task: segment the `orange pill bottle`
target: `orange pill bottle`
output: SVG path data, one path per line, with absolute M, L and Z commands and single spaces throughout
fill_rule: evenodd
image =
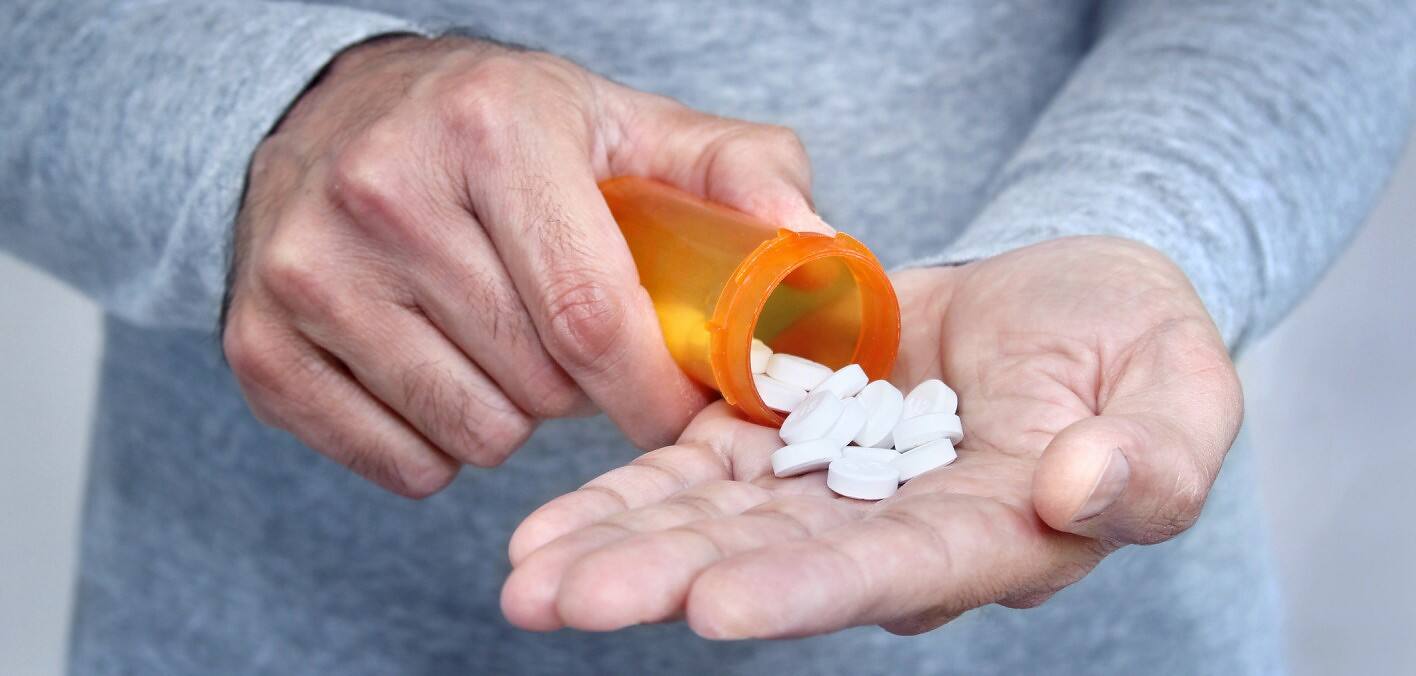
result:
M 901 335 L 898 299 L 885 271 L 868 248 L 846 234 L 797 233 L 780 228 L 658 182 L 636 177 L 618 177 L 599 185 L 633 255 L 642 284 L 652 298 L 668 349 L 679 366 L 695 380 L 715 390 L 753 422 L 779 426 L 784 416 L 763 404 L 754 385 L 750 361 L 751 340 L 758 337 L 776 351 L 799 355 L 834 368 L 857 362 L 872 380 L 887 378 L 894 363 Z

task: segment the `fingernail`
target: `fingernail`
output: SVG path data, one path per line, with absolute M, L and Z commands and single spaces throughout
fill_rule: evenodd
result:
M 1073 523 L 1081 522 L 1099 515 L 1112 505 L 1124 490 L 1129 480 L 1129 464 L 1121 449 L 1117 448 L 1112 451 L 1105 467 L 1087 499 L 1072 519 Z

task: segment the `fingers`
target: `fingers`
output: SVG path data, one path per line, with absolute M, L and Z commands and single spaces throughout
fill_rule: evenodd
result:
M 1210 486 L 1238 430 L 1242 414 L 1242 392 L 1228 355 L 1212 325 L 1203 320 L 1165 323 L 1138 342 L 1117 377 L 1110 396 L 1103 400 L 1100 415 L 1079 421 L 1061 431 L 1046 448 L 1034 475 L 1033 495 L 1038 515 L 1052 528 L 1112 542 L 1147 544 L 1163 541 L 1187 529 L 1197 519 Z
M 632 107 L 636 125 L 629 130 L 625 144 L 611 158 L 612 174 L 651 176 L 788 229 L 833 234 L 834 230 L 815 213 L 811 198 L 812 171 L 809 158 L 799 137 L 787 127 L 746 122 L 701 113 L 664 97 L 623 90 L 624 105 Z
M 688 523 L 737 513 L 766 501 L 770 493 L 747 482 L 713 481 L 692 487 L 656 504 L 622 513 L 571 533 L 538 550 L 513 570 L 504 587 L 502 597 L 503 612 L 513 624 L 530 630 L 549 631 L 564 625 L 557 607 L 557 600 L 566 569 L 593 551 L 638 533 L 658 531 Z
M 531 315 L 546 350 L 592 400 L 641 448 L 655 448 L 671 442 L 709 399 L 677 366 L 667 351 L 652 304 L 641 285 L 630 253 L 597 187 L 582 142 L 571 135 L 506 129 L 497 149 L 501 160 L 493 170 L 478 175 L 469 187 L 480 220 L 487 229 Z
M 769 501 L 764 490 L 743 482 L 711 481 L 641 508 L 624 511 L 573 532 L 532 553 L 514 572 L 503 591 L 503 608 L 512 622 L 527 629 L 550 630 L 564 626 L 600 631 L 685 617 L 695 631 L 709 638 L 784 637 L 821 633 L 861 624 L 882 623 L 893 632 L 914 633 L 928 630 L 973 607 L 997 601 L 1023 607 L 1082 577 L 1109 549 L 1083 537 L 1056 533 L 1042 524 L 1026 503 L 1027 463 L 963 462 L 949 472 L 930 474 L 925 487 L 876 506 L 833 497 L 820 485 L 814 494 L 778 495 Z M 1021 484 L 1021 493 L 1004 499 L 991 493 L 1012 491 Z
M 699 520 L 666 529 L 631 536 L 585 554 L 563 573 L 556 605 L 557 614 L 566 625 L 584 630 L 608 631 L 635 624 L 666 621 L 681 616 L 690 587 L 701 572 L 717 562 L 743 552 L 810 537 L 858 517 L 858 511 L 831 496 L 786 496 L 758 505 L 736 516 Z
M 297 313 L 296 325 L 317 343 L 345 363 L 357 381 L 411 424 L 424 437 L 446 453 L 468 464 L 484 467 L 497 466 L 527 439 L 534 428 L 534 421 L 514 405 L 487 376 L 422 316 L 394 304 L 363 299 L 357 309 L 328 308 L 323 312 L 307 307 Z
M 719 639 L 795 637 L 823 633 L 862 624 L 882 624 L 899 634 L 926 631 L 967 610 L 1004 599 L 1020 588 L 1036 588 L 1044 579 L 1060 586 L 1089 570 L 1101 556 L 1093 543 L 1080 537 L 1049 534 L 1029 512 L 981 497 L 947 493 L 929 493 L 891 503 L 862 520 L 849 522 L 813 538 L 766 547 L 732 557 L 705 570 L 693 584 L 687 600 L 686 619 L 697 634 Z
M 707 481 L 726 478 L 726 470 L 719 456 L 706 446 L 692 444 L 671 446 L 639 456 L 632 464 L 608 472 L 575 491 L 552 500 L 528 516 L 512 535 L 509 545 L 509 556 L 513 565 L 519 565 L 528 555 L 557 538 L 620 513 L 655 503 L 672 495 Z
M 428 242 L 417 258 L 426 262 L 410 272 L 416 279 L 418 303 L 431 322 L 488 375 L 516 406 L 538 420 L 592 414 L 594 405 L 543 347 L 531 317 L 506 270 L 482 227 L 464 213 L 446 215 L 447 235 Z
M 544 350 L 529 315 L 488 236 L 468 211 L 462 182 L 451 177 L 441 162 L 430 161 L 415 149 L 446 145 L 445 139 L 412 122 L 395 121 L 376 124 L 341 149 L 328 163 L 326 196 L 337 215 L 335 233 L 347 229 L 356 235 L 341 247 L 357 251 L 357 261 L 344 261 L 344 266 L 327 265 L 321 274 L 332 277 L 351 265 L 390 269 L 383 276 L 387 288 L 403 288 L 402 303 L 416 306 L 522 410 L 540 419 L 589 412 L 584 395 Z M 299 209 L 290 221 L 302 216 L 309 223 L 320 223 L 323 213 Z M 300 250 L 331 249 L 329 241 L 305 241 Z
M 552 500 L 528 516 L 512 535 L 509 547 L 510 561 L 516 566 L 533 551 L 563 535 L 621 512 L 657 502 L 675 493 L 709 481 L 727 479 L 752 480 L 766 473 L 770 467 L 770 453 L 782 444 L 774 429 L 750 424 L 736 417 L 724 402 L 719 401 L 704 409 L 689 426 L 678 444 L 642 455 L 629 465 L 612 470 L 590 482 L 581 489 Z
M 223 348 L 254 413 L 266 423 L 288 430 L 306 444 L 388 490 L 412 498 L 426 497 L 442 489 L 455 478 L 460 464 L 430 444 L 356 382 L 336 360 L 297 335 L 277 329 L 252 314 L 233 312 L 223 338 Z

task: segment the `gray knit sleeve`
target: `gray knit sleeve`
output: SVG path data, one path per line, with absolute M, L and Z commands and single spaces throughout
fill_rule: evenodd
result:
M 1398 157 L 1416 106 L 1416 4 L 1408 0 L 1315 0 L 1263 2 L 1248 0 L 1144 0 L 1103 4 L 1093 48 L 995 182 L 991 200 L 949 250 L 918 265 L 968 261 L 1046 239 L 1079 234 L 1110 234 L 1143 241 L 1167 253 L 1187 272 L 1232 348 L 1270 328 L 1312 287 L 1366 217 Z
M 212 328 L 219 310 L 230 233 L 251 154 L 279 117 L 332 57 L 348 46 L 380 34 L 419 30 L 400 19 L 367 12 L 298 3 L 76 0 L 0 3 L 0 163 L 0 246 L 75 285 L 121 317 L 144 324 Z

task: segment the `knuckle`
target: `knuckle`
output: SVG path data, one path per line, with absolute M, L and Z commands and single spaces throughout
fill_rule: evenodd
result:
M 259 144 L 252 156 L 249 170 L 250 182 L 259 183 L 262 179 L 283 166 L 296 164 L 301 153 L 290 139 L 290 134 L 274 133 Z
M 519 295 L 509 281 L 483 269 L 470 269 L 463 278 L 462 286 L 466 307 L 473 309 L 480 324 L 495 344 L 514 348 L 521 347 L 535 336 L 535 329 Z
M 404 377 L 404 398 L 410 411 L 416 411 L 421 421 L 420 427 L 448 454 L 475 466 L 489 467 L 499 465 L 530 435 L 532 425 L 525 415 L 507 406 L 495 406 L 466 385 L 458 382 L 443 368 L 434 363 L 407 370 Z
M 1157 512 L 1149 521 L 1149 526 L 1139 539 L 1138 544 L 1153 544 L 1166 541 L 1179 535 L 1193 526 L 1199 518 L 1206 500 L 1209 482 L 1199 470 L 1187 464 L 1176 479 L 1173 493 L 1161 506 Z
M 374 446 L 341 445 L 346 449 L 351 449 L 339 459 L 349 470 L 390 491 L 407 498 L 418 500 L 431 496 L 446 487 L 456 477 L 457 467 L 451 463 L 441 462 L 439 458 L 420 452 L 403 459 Z
M 264 248 L 255 264 L 257 275 L 277 297 L 298 296 L 323 293 L 324 279 L 317 272 L 310 249 L 296 238 L 288 235 L 278 234 Z
M 406 131 L 391 122 L 379 122 L 372 125 L 335 155 L 330 163 L 327 196 L 334 205 L 360 222 L 370 217 L 379 222 L 398 222 L 400 186 L 402 181 L 400 157 L 408 141 Z
M 429 497 L 447 487 L 457 476 L 457 467 L 451 463 L 442 462 L 439 458 L 431 458 L 395 462 L 391 474 L 398 494 L 412 499 L 419 500 Z
M 580 277 L 571 281 L 552 285 L 545 304 L 546 322 L 548 327 L 547 348 L 556 359 L 575 371 L 594 370 L 597 365 L 603 367 L 605 359 L 619 346 L 625 322 L 625 302 L 612 286 L 592 277 Z
M 795 130 L 785 126 L 775 125 L 762 125 L 761 133 L 764 142 L 785 155 L 796 158 L 805 158 L 807 154 L 806 148 L 802 140 Z
M 580 389 L 553 364 L 548 361 L 528 377 L 528 393 L 524 408 L 529 415 L 541 419 L 548 419 L 568 417 L 580 412 L 584 407 L 586 402 L 585 396 Z
M 481 146 L 516 119 L 518 105 L 524 95 L 525 81 L 530 74 L 529 69 L 514 56 L 493 56 L 481 61 L 474 66 L 450 76 L 441 82 L 435 99 L 438 113 L 443 123 L 463 141 Z
M 344 324 L 350 311 L 350 301 L 339 289 L 333 267 L 321 259 L 314 246 L 307 245 L 302 238 L 290 235 L 278 235 L 264 248 L 255 264 L 258 276 L 274 298 L 287 307 L 307 316 L 339 325 Z
M 222 346 L 230 368 L 244 388 L 250 390 L 248 396 L 262 401 L 268 392 L 281 392 L 284 384 L 284 370 L 280 366 L 276 357 L 279 349 L 278 338 L 265 329 L 259 321 L 253 319 L 246 310 L 232 313 L 223 337 Z

